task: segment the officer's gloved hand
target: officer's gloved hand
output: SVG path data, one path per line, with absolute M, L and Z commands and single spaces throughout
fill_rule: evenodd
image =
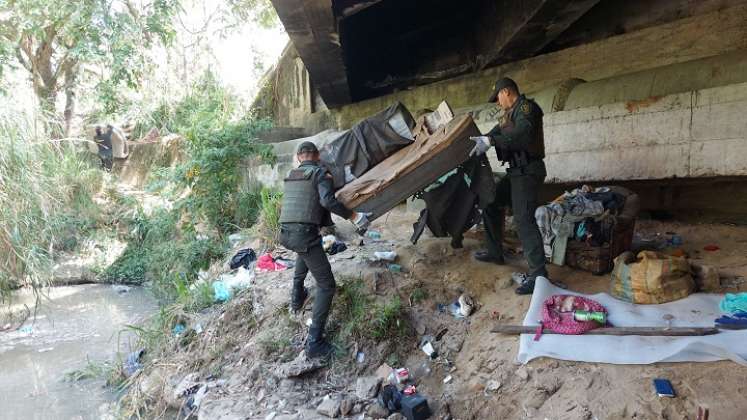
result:
M 364 233 L 370 225 L 370 220 L 367 218 L 373 213 L 367 212 L 355 212 L 351 220 L 355 224 L 357 228 L 359 233 Z
M 473 136 L 469 139 L 475 141 L 476 144 L 470 153 L 470 157 L 475 155 L 480 156 L 484 154 L 489 150 L 491 146 L 490 139 L 488 136 Z

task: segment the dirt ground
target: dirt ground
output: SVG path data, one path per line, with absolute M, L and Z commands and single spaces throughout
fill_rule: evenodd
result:
M 179 360 L 187 354 L 208 359 L 199 373 L 200 380 L 211 384 L 197 414 L 199 419 L 324 419 L 316 410 L 325 396 L 349 402 L 352 419 L 383 417 L 372 401 L 355 397 L 356 378 L 372 374 L 385 360 L 410 369 L 420 394 L 427 398 L 435 418 L 474 419 L 695 419 L 698 406 L 709 407 L 711 420 L 738 420 L 747 418 L 747 399 L 741 398 L 747 390 L 747 367 L 728 361 L 709 363 L 665 363 L 640 366 L 582 363 L 542 358 L 522 366 L 516 362 L 519 338 L 490 333 L 499 313 L 501 322 L 521 323 L 530 301 L 530 296 L 516 296 L 510 278 L 512 272 L 525 270 L 521 255 L 512 257 L 504 267 L 474 261 L 470 254 L 480 247 L 479 232 L 467 236 L 464 249 L 452 250 L 448 240 L 423 236 L 416 246 L 409 243 L 414 216 L 398 208 L 376 221 L 372 229 L 381 232 L 381 241 L 366 240 L 362 247 L 347 222 L 339 222 L 338 234 L 351 246 L 345 253 L 330 257 L 338 281 L 362 277 L 371 294 L 384 301 L 399 295 L 405 305 L 410 331 L 409 337 L 375 343 L 350 343 L 345 355 L 328 366 L 294 378 L 278 373 L 289 357 L 274 360 L 261 356 L 261 345 L 268 331 L 281 325 L 290 290 L 292 270 L 258 274 L 252 286 L 227 304 L 202 315 L 200 322 L 205 327 L 199 346 L 151 365 L 141 376 L 146 383 L 155 376 L 163 378 L 163 395 L 169 395 L 189 371 Z M 658 233 L 675 232 L 684 239 L 683 251 L 693 260 L 718 267 L 731 291 L 745 290 L 747 274 L 747 227 L 723 225 L 698 225 L 643 220 L 637 223 L 636 234 L 640 237 L 653 238 Z M 592 293 L 609 291 L 609 275 L 598 276 L 565 267 L 549 266 L 551 278 L 563 281 L 574 291 Z M 458 319 L 437 310 L 439 304 L 450 304 L 463 292 L 470 294 L 480 305 L 470 318 Z M 365 259 L 378 250 L 396 250 L 404 272 L 380 276 L 373 273 L 387 271 Z M 430 361 L 417 345 L 423 335 L 440 338 L 433 344 L 450 365 Z M 659 398 L 651 387 L 653 378 L 669 378 L 677 393 L 677 398 Z M 301 349 L 304 330 L 296 325 L 291 342 L 291 357 Z M 425 299 L 409 304 L 415 290 L 424 290 Z M 247 326 L 247 310 L 257 321 L 256 327 Z M 717 244 L 721 250 L 710 252 L 702 250 L 705 245 Z M 359 351 L 365 355 L 361 364 L 354 360 Z M 172 407 L 184 406 L 184 401 L 169 401 Z

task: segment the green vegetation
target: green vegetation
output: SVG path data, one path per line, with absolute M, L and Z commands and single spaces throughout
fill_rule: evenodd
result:
M 402 337 L 407 334 L 407 326 L 404 315 L 404 309 L 398 296 L 384 303 L 376 303 L 365 290 L 365 284 L 362 279 L 340 279 L 340 285 L 337 292 L 330 324 L 335 334 L 334 341 L 341 343 L 366 340 L 376 341 L 381 339 Z
M 100 212 L 91 197 L 101 188 L 102 172 L 95 168 L 88 155 L 83 155 L 71 142 L 50 142 L 38 128 L 36 121 L 23 114 L 3 108 L 0 112 L 0 207 L 0 299 L 6 300 L 10 290 L 21 285 L 30 285 L 36 288 L 45 285 L 48 281 L 53 259 L 57 252 L 72 249 L 81 237 L 102 223 Z

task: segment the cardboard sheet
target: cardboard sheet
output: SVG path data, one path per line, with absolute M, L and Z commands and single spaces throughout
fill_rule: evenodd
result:
M 577 336 L 546 334 L 537 341 L 533 341 L 533 335 L 521 334 L 518 359 L 522 364 L 541 356 L 565 360 L 619 364 L 649 364 L 659 362 L 702 362 L 722 360 L 731 360 L 747 366 L 747 331 L 723 331 L 718 334 L 699 337 L 659 337 L 587 335 Z M 598 301 L 608 309 L 610 322 L 615 326 L 666 326 L 665 314 L 673 314 L 672 327 L 712 327 L 716 318 L 721 314 L 718 305 L 724 295 L 697 293 L 678 301 L 656 305 L 635 305 L 618 300 L 605 293 L 593 295 L 584 295 Z M 536 326 L 541 316 L 542 301 L 554 294 L 565 294 L 582 295 L 555 287 L 543 278 L 538 278 L 528 311 L 522 324 Z
M 454 119 L 431 135 L 417 137 L 414 143 L 401 149 L 371 169 L 360 177 L 351 182 L 338 191 L 336 195 L 338 199 L 349 208 L 355 208 L 370 198 L 380 193 L 397 180 L 406 176 L 457 141 L 470 142 L 463 156 L 452 156 L 453 164 L 447 171 L 457 166 L 467 159 L 469 149 L 473 144 L 467 137 L 474 134 L 474 123 L 469 115 L 465 115 Z M 421 188 L 433 181 L 444 173 L 437 173 L 433 178 L 422 183 L 418 182 L 416 187 Z

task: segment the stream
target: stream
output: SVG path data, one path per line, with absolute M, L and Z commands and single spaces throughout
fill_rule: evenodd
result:
M 105 379 L 98 378 L 75 381 L 66 380 L 66 373 L 85 368 L 89 360 L 95 363 L 116 360 L 118 351 L 124 358 L 134 345 L 134 334 L 124 329 L 126 325 L 139 323 L 157 311 L 157 304 L 154 298 L 143 288 L 88 284 L 47 289 L 34 319 L 33 314 L 35 297 L 30 291 L 22 290 L 15 294 L 11 309 L 23 308 L 24 303 L 31 309 L 32 315 L 21 328 L 0 333 L 0 419 L 35 419 L 76 420 L 109 418 L 116 396 L 113 390 L 105 386 Z

